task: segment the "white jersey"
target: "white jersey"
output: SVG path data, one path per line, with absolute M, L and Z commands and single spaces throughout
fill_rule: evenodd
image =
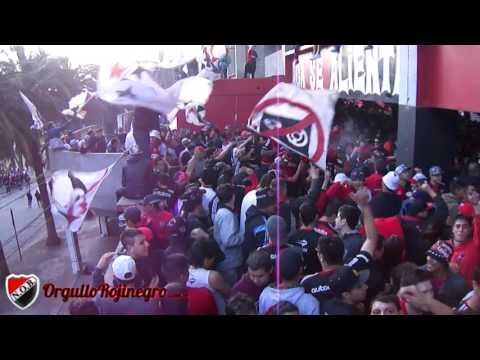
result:
M 200 187 L 200 189 L 202 189 L 206 191 L 202 196 L 202 206 L 206 212 L 207 213 L 209 213 L 209 205 L 212 199 L 216 196 L 216 192 L 213 189 L 205 187 Z
M 189 277 L 187 283 L 187 287 L 194 288 L 207 288 L 211 290 L 213 289 L 209 286 L 209 276 L 210 270 L 207 270 L 203 268 L 196 268 L 190 267 L 189 272 Z
M 245 232 L 246 213 L 251 206 L 254 205 L 256 206 L 257 201 L 256 198 L 256 190 L 254 189 L 247 193 L 244 197 L 242 201 L 240 217 L 240 234 L 243 239 Z

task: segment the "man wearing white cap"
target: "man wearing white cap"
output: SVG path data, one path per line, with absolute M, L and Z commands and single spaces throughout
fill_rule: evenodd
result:
M 326 196 L 329 201 L 339 197 L 342 201 L 348 199 L 352 191 L 350 184 L 350 179 L 343 173 L 338 173 L 335 177 L 332 185 L 327 189 Z
M 385 218 L 397 215 L 400 213 L 402 202 L 400 197 L 396 193 L 400 184 L 400 180 L 399 176 L 394 173 L 396 172 L 390 171 L 382 179 L 382 191 L 374 196 L 371 202 L 372 211 L 375 218 Z
M 159 131 L 154 129 L 150 131 L 150 148 L 151 156 L 152 160 L 153 160 L 160 156 L 160 147 L 162 139 Z
M 407 198 L 407 194 L 410 190 L 410 180 L 412 176 L 411 172 L 411 168 L 404 164 L 401 164 L 395 168 L 395 174 L 399 177 L 400 181 L 400 184 L 396 192 L 400 197 L 403 201 Z
M 95 300 L 95 304 L 97 307 L 100 315 L 153 315 L 160 314 L 160 310 L 158 301 L 151 298 L 147 301 L 142 297 L 135 297 L 131 296 L 127 297 L 122 297 L 117 300 L 115 297 L 109 296 L 101 296 L 101 291 L 99 291 Z M 135 280 L 137 272 L 136 262 L 131 256 L 125 255 L 120 255 L 113 261 L 112 266 L 114 287 L 118 289 L 120 286 L 124 285 L 126 289 L 135 288 Z

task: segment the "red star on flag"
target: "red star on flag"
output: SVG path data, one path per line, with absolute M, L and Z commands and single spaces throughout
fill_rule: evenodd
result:
M 115 78 L 120 78 L 125 69 L 121 67 L 120 66 L 117 62 L 112 68 L 111 70 L 110 79 Z

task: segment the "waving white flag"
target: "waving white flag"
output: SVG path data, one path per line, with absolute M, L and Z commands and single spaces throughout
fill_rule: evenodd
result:
M 41 130 L 43 127 L 43 123 L 41 119 L 41 117 L 37 109 L 33 103 L 20 91 L 19 92 L 19 93 L 23 101 L 24 101 L 30 112 L 32 117 L 33 123 L 31 126 L 31 129 Z
M 69 108 L 62 111 L 61 113 L 65 115 L 74 116 L 84 119 L 86 115 L 84 108 L 90 100 L 91 100 L 95 97 L 95 93 L 90 92 L 87 90 L 85 90 L 70 99 L 69 104 Z
M 213 88 L 213 83 L 206 79 L 197 76 L 191 77 L 178 81 L 169 88 L 164 89 L 153 79 L 151 71 L 137 64 L 129 67 L 124 67 L 117 63 L 116 65 L 100 68 L 99 77 L 97 84 L 97 95 L 103 100 L 109 103 L 117 105 L 143 107 L 165 114 L 169 114 L 177 107 L 182 108 L 188 104 L 205 105 Z
M 263 136 L 272 138 L 290 150 L 300 155 L 308 158 L 318 166 L 325 169 L 326 165 L 326 157 L 331 126 L 335 112 L 335 105 L 338 95 L 330 91 L 324 90 L 305 90 L 291 84 L 279 83 L 265 95 L 255 107 L 248 121 L 248 127 Z

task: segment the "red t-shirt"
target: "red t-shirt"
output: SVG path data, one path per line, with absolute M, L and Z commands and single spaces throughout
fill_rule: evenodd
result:
M 403 200 L 407 199 L 406 198 L 406 192 L 405 187 L 401 184 L 400 184 L 396 192 L 397 195 Z
M 258 185 L 258 179 L 254 172 L 253 174 L 248 177 L 251 183 L 251 185 L 247 187 L 245 187 L 245 194 L 246 194 L 252 190 L 256 189 Z
M 218 311 L 213 295 L 209 289 L 205 288 L 187 288 L 188 302 L 188 311 L 189 315 L 218 315 Z
M 460 274 L 464 276 L 470 286 L 472 286 L 473 274 L 475 267 L 480 264 L 480 215 L 476 215 L 474 219 L 473 226 L 473 237 L 471 240 L 464 243 L 460 245 L 455 246 L 452 240 L 450 244 L 454 246 L 454 251 L 452 257 L 450 261 L 453 263 L 458 265 L 460 270 Z
M 347 185 L 342 185 L 342 184 L 338 182 L 331 185 L 330 186 L 327 190 L 326 195 L 328 200 L 331 200 L 337 197 L 339 197 L 342 199 L 347 199 L 352 191 L 352 189 Z
M 149 214 L 144 214 L 142 217 L 142 222 L 149 225 L 155 234 L 160 247 L 163 249 L 167 248 L 169 244 L 168 243 L 169 232 L 167 230 L 167 225 L 169 221 L 174 217 L 170 212 L 163 210 L 159 211 L 161 212 Z
M 400 218 L 397 216 L 386 218 L 379 218 L 373 219 L 378 233 L 384 237 L 384 239 L 388 239 L 391 236 L 398 236 L 402 243 L 402 249 L 403 247 L 402 256 L 402 261 L 406 261 L 406 250 L 405 235 L 403 229 L 401 225 Z M 362 225 L 359 232 L 362 236 L 366 235 L 365 229 Z
M 255 62 L 256 61 L 256 57 L 257 55 L 254 49 L 249 49 L 247 53 L 247 63 L 251 64 Z
M 364 183 L 364 184 L 372 193 L 373 196 L 382 190 L 382 175 L 377 173 L 375 173 L 365 178 Z
M 473 278 L 473 273 L 476 265 L 480 264 L 479 248 L 472 239 L 464 244 L 458 245 L 454 247 L 454 251 L 451 260 L 451 262 L 458 265 L 460 274 L 464 276 L 470 286 L 471 286 Z

